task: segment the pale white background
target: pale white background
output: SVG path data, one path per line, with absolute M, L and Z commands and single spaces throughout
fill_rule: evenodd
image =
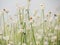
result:
M 47 13 L 49 10 L 55 13 L 58 12 L 60 12 L 60 0 L 31 0 L 31 4 L 30 8 L 32 12 L 34 9 L 40 9 L 40 5 L 41 3 L 45 3 L 46 8 L 45 6 L 46 9 L 45 10 Z M 20 5 L 26 6 L 27 4 L 27 0 L 0 0 L 0 9 L 7 8 L 9 9 L 11 13 L 14 13 L 16 10 L 16 6 L 17 4 Z

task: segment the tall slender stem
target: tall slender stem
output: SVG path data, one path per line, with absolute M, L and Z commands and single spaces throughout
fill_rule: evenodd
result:
M 31 22 L 31 24 L 32 36 L 34 44 L 35 45 L 36 45 L 36 42 L 34 34 L 34 30 L 32 24 Z
M 42 19 L 43 25 L 42 23 L 43 32 L 42 43 L 42 45 L 44 45 L 44 39 L 45 33 L 44 24 L 45 26 L 44 21 L 44 9 L 42 9 Z

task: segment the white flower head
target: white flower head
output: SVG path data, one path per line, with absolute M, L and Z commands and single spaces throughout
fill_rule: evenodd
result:
M 9 10 L 6 8 L 2 10 L 6 13 L 9 13 Z
M 31 16 L 30 18 L 30 23 L 32 23 L 33 22 L 33 18 Z
M 45 4 L 43 2 L 41 5 L 40 3 L 40 8 L 43 9 L 45 8 Z

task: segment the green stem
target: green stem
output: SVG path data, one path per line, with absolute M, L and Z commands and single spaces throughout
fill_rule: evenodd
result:
M 3 15 L 3 23 L 4 31 L 3 36 L 6 36 L 5 27 L 5 22 L 4 13 Z M 5 39 L 4 44 L 6 45 L 6 41 Z
M 44 14 L 44 9 L 42 9 L 42 18 L 43 26 L 42 24 L 43 32 L 42 43 L 40 44 L 44 45 L 44 41 L 45 31 L 44 25 L 45 27 L 44 21 L 44 17 L 45 19 Z
M 34 30 L 32 26 L 32 22 L 31 24 L 31 27 L 33 39 L 34 45 L 36 45 L 36 42 L 34 34 Z

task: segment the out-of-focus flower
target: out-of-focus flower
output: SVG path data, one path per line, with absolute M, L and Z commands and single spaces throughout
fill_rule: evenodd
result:
M 50 10 L 49 14 L 53 13 L 51 12 Z
M 32 0 L 27 0 L 29 2 Z
M 30 1 L 32 0 L 27 0 L 27 7 L 28 9 L 30 5 Z
M 60 26 L 56 25 L 58 26 L 55 26 L 55 30 L 60 30 Z
M 48 35 L 49 37 L 53 35 L 53 33 L 49 33 Z
M 44 4 L 40 4 L 40 8 L 43 9 L 45 9 L 45 4 L 43 3 Z
M 8 41 L 9 40 L 9 36 L 4 36 L 3 39 Z
M 3 9 L 4 12 L 8 13 L 10 12 L 6 9 Z
M 30 23 L 32 23 L 33 22 L 33 18 L 31 16 L 30 18 Z
M 55 30 L 58 30 L 58 26 L 55 26 Z
M 9 25 L 6 26 L 9 27 Z
M 12 17 L 10 17 L 10 20 L 12 20 Z
M 27 22 L 25 18 L 24 21 L 25 22 Z
M 18 33 L 25 32 L 23 31 L 25 30 L 22 29 L 18 30 Z
M 32 17 L 30 17 L 30 20 L 32 20 Z
M 54 42 L 57 38 L 57 36 L 52 36 L 51 41 Z
M 40 39 L 43 37 L 39 34 L 37 33 L 35 34 L 38 41 Z
M 54 14 L 55 17 L 58 15 Z
M 53 21 L 53 17 L 50 17 L 49 22 L 52 22 Z
M 53 16 L 56 21 L 58 18 L 57 14 L 53 14 L 55 15 Z
M 27 25 L 26 30 L 30 30 L 30 27 L 28 26 Z

